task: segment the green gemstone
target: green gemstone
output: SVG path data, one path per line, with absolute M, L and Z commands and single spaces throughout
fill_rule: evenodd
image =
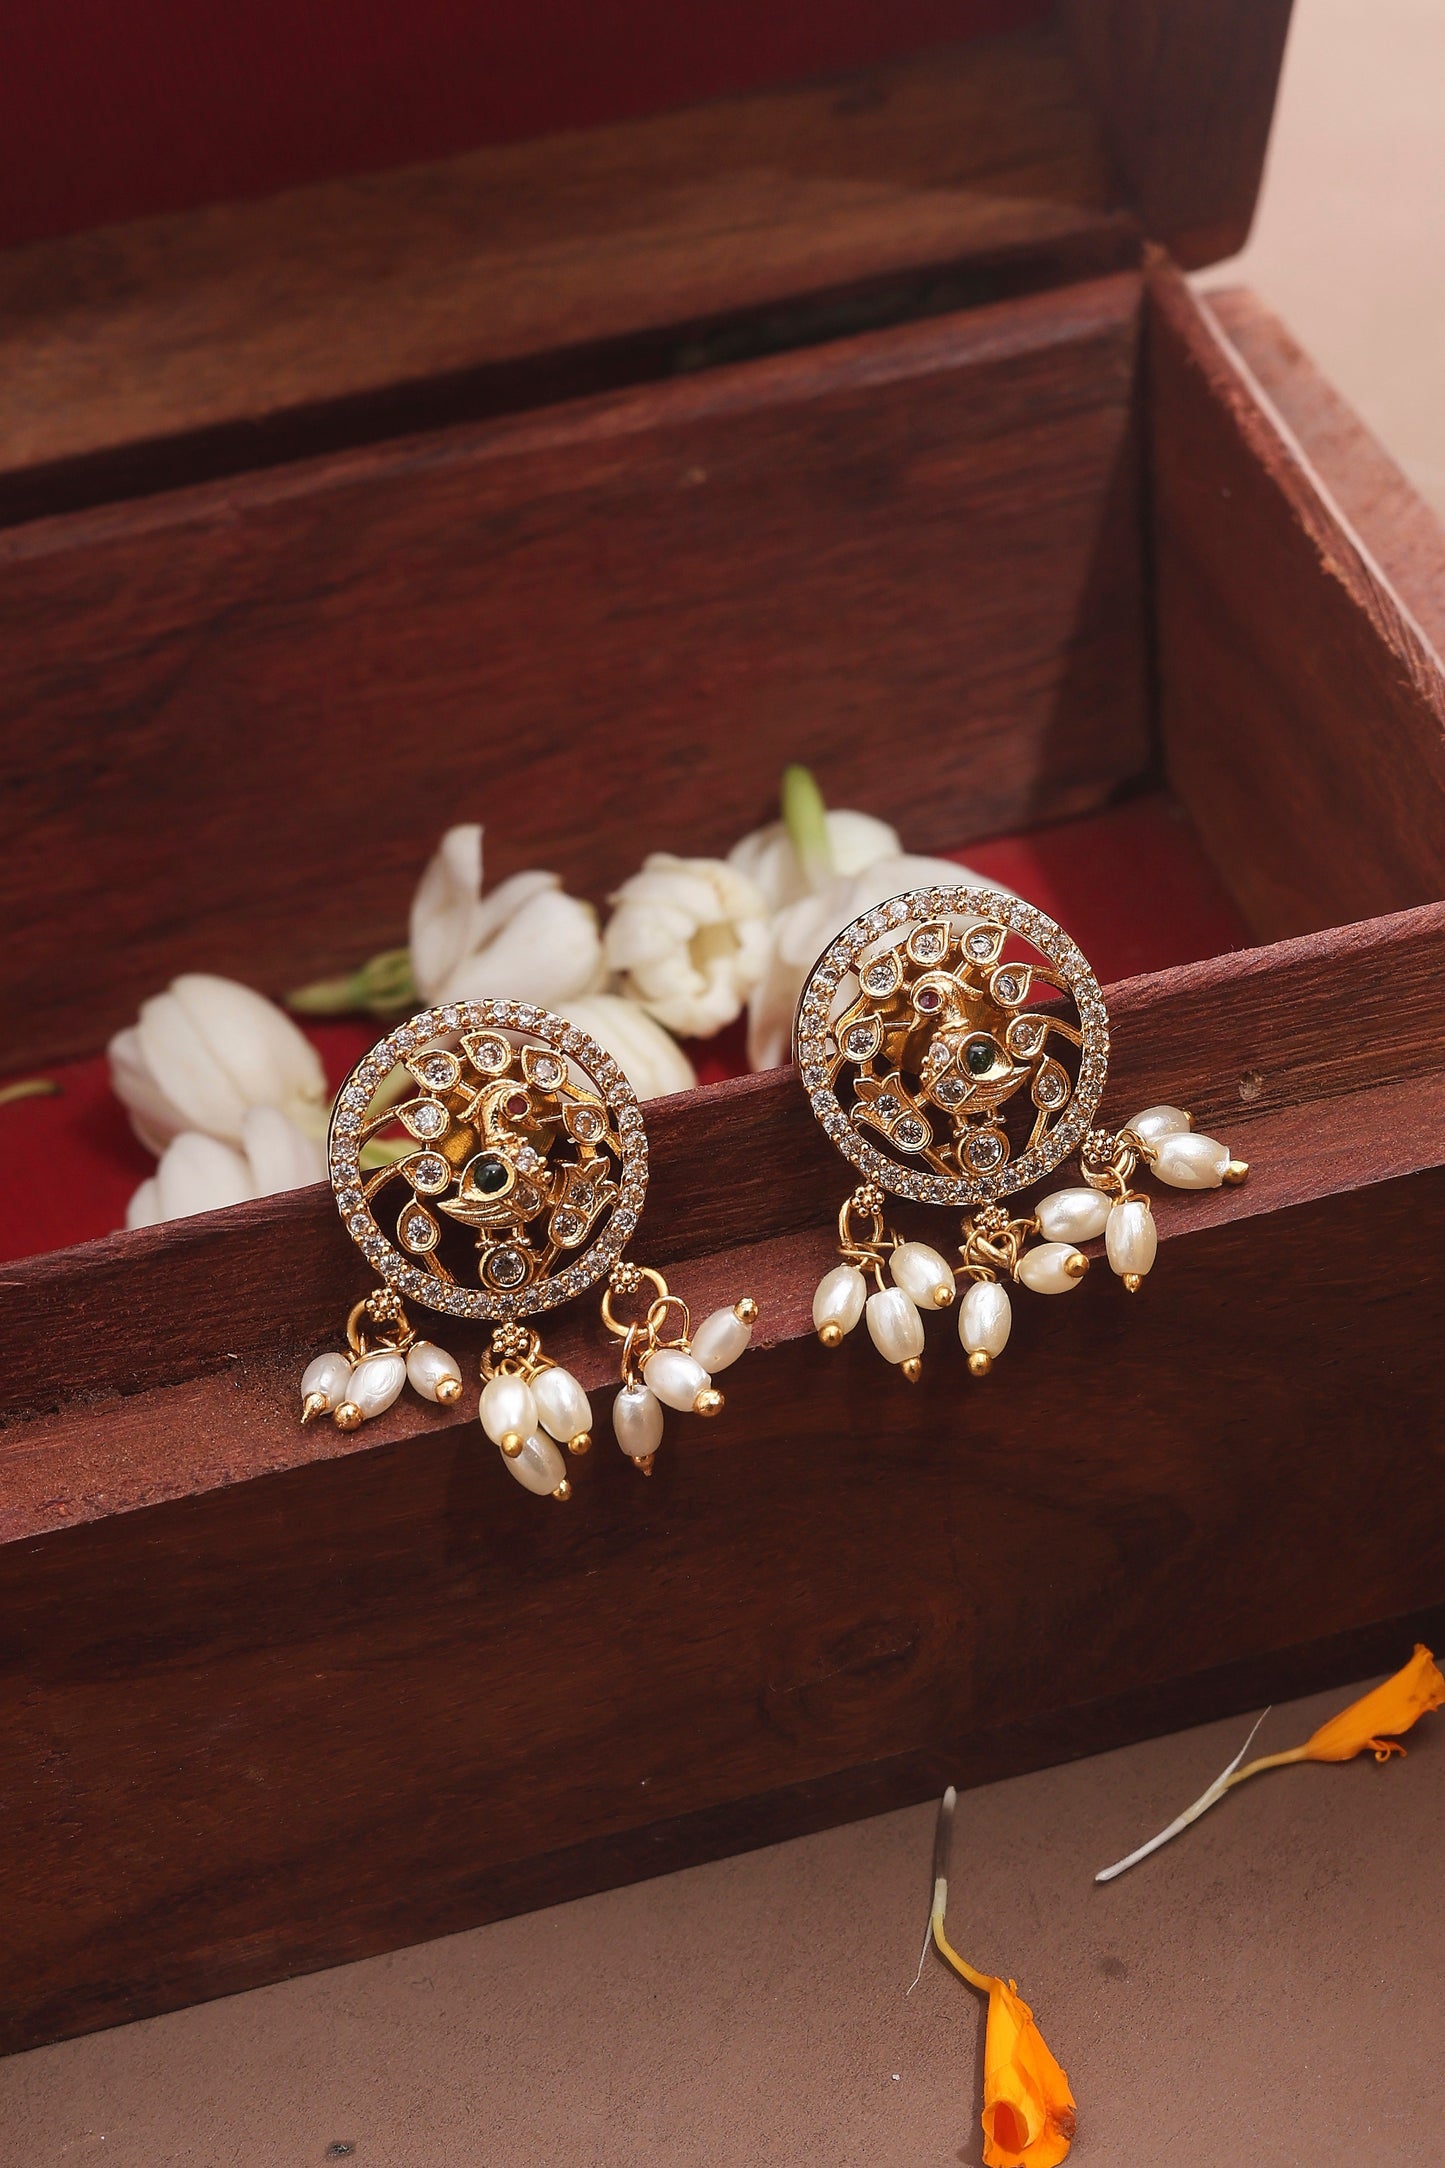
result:
M 483 1195 L 500 1193 L 510 1185 L 510 1170 L 504 1161 L 494 1156 L 484 1156 L 474 1163 L 472 1171 L 473 1185 Z
M 966 1050 L 965 1062 L 968 1069 L 974 1076 L 983 1076 L 993 1065 L 993 1049 L 987 1041 L 977 1040 L 970 1043 Z

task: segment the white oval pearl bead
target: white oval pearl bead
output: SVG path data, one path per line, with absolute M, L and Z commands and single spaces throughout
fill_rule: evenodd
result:
M 618 1445 L 625 1454 L 635 1459 L 646 1457 L 656 1452 L 662 1441 L 664 1424 L 662 1408 L 658 1399 L 645 1385 L 624 1386 L 614 1400 L 612 1414 L 614 1432 Z
M 654 1351 L 643 1363 L 643 1375 L 648 1388 L 665 1404 L 684 1412 L 692 1412 L 699 1394 L 708 1389 L 711 1381 L 708 1372 L 693 1356 L 675 1348 L 662 1348 Z
M 1040 1244 L 1025 1252 L 1019 1263 L 1018 1277 L 1030 1290 L 1043 1294 L 1057 1294 L 1070 1291 L 1079 1285 L 1083 1276 L 1074 1277 L 1068 1269 L 1069 1260 L 1081 1255 L 1074 1246 L 1065 1242 L 1053 1241 Z
M 840 1264 L 823 1277 L 815 1293 L 812 1313 L 815 1330 L 821 1330 L 825 1324 L 833 1323 L 845 1334 L 853 1330 L 863 1313 L 866 1293 L 866 1284 L 862 1272 L 852 1265 Z
M 425 1399 L 435 1402 L 438 1387 L 446 1378 L 461 1383 L 461 1371 L 458 1362 L 444 1349 L 428 1341 L 420 1340 L 413 1343 L 406 1355 L 406 1374 L 414 1389 Z
M 1104 1232 L 1110 1208 L 1108 1197 L 1087 1187 L 1076 1187 L 1054 1192 L 1040 1201 L 1036 1213 L 1041 1232 L 1048 1240 L 1065 1241 L 1075 1244 L 1096 1238 Z
M 737 1360 L 750 1344 L 752 1328 L 729 1307 L 716 1310 L 707 1316 L 692 1335 L 692 1353 L 711 1376 L 728 1367 Z
M 520 1452 L 514 1458 L 502 1454 L 503 1463 L 523 1487 L 539 1495 L 550 1495 L 562 1481 L 566 1471 L 562 1455 L 557 1445 L 546 1435 L 534 1434 L 526 1438 Z
M 329 1413 L 347 1398 L 352 1371 L 352 1363 L 350 1357 L 335 1353 L 328 1353 L 316 1357 L 303 1372 L 300 1389 L 303 1404 L 310 1395 L 319 1394 L 325 1397 L 325 1412 Z
M 998 1282 L 973 1282 L 965 1296 L 959 1313 L 959 1334 L 963 1346 L 968 1353 L 981 1352 L 995 1358 L 1003 1352 L 1010 1334 L 1012 1318 L 1011 1303 L 1006 1289 Z
M 894 1281 L 920 1308 L 934 1310 L 947 1305 L 954 1293 L 953 1275 L 945 1259 L 929 1245 L 915 1240 L 899 1244 L 890 1257 L 890 1272 Z
M 509 1434 L 528 1438 L 537 1430 L 539 1418 L 535 1400 L 530 1386 L 519 1376 L 503 1373 L 488 1380 L 481 1394 L 479 1411 L 482 1427 L 492 1442 L 499 1444 Z
M 361 1358 L 352 1369 L 346 1397 L 360 1410 L 363 1418 L 369 1419 L 388 1409 L 398 1398 L 406 1379 L 406 1365 L 402 1355 L 394 1352 L 377 1352 Z
M 531 1392 L 542 1427 L 554 1438 L 566 1443 L 592 1430 L 592 1414 L 588 1398 L 573 1374 L 556 1365 L 541 1371 L 532 1382 Z
M 1176 1107 L 1161 1104 L 1147 1108 L 1124 1125 L 1146 1142 L 1154 1145 L 1167 1136 L 1191 1132 L 1193 1119 L 1189 1113 Z
M 925 1344 L 922 1322 L 918 1309 L 910 1295 L 900 1287 L 891 1287 L 876 1292 L 866 1300 L 866 1320 L 869 1333 L 876 1348 L 891 1363 L 898 1364 L 921 1355 Z
M 1186 1189 L 1206 1189 L 1220 1186 L 1230 1162 L 1230 1154 L 1226 1146 L 1204 1135 L 1187 1133 L 1165 1136 L 1156 1147 L 1151 1169 L 1158 1179 L 1170 1186 Z
M 1109 1214 L 1106 1232 L 1106 1247 L 1109 1264 L 1116 1275 L 1147 1275 L 1156 1260 L 1158 1236 L 1153 1214 L 1146 1201 L 1124 1200 L 1114 1204 Z

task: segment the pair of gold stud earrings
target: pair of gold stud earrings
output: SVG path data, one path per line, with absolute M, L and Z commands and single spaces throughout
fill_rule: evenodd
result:
M 985 1375 L 1011 1334 L 1010 1281 L 1045 1295 L 1070 1291 L 1089 1268 L 1079 1244 L 1103 1234 L 1110 1266 L 1134 1290 L 1153 1266 L 1157 1241 L 1148 1198 L 1129 1185 L 1140 1164 L 1170 1186 L 1201 1188 L 1243 1180 L 1248 1170 L 1174 1107 L 1151 1107 L 1115 1133 L 1093 1126 L 1108 1063 L 1108 1021 L 1098 985 L 1078 947 L 1044 914 L 1002 893 L 962 887 L 914 890 L 856 918 L 819 958 L 801 991 L 793 1053 L 816 1119 L 861 1178 L 839 1212 L 839 1261 L 818 1284 L 812 1316 L 821 1340 L 836 1347 L 863 1318 L 875 1347 L 911 1379 L 920 1375 L 924 1312 L 959 1303 L 959 1334 L 973 1374 Z M 302 1417 L 353 1429 L 392 1405 L 408 1382 L 425 1399 L 451 1406 L 465 1391 L 458 1360 L 411 1327 L 405 1303 L 493 1328 L 481 1365 L 480 1424 L 524 1488 L 562 1500 L 571 1495 L 566 1460 L 591 1446 L 593 1417 L 582 1385 L 547 1355 L 532 1320 L 604 1281 L 601 1322 L 620 1345 L 620 1385 L 611 1410 L 618 1447 L 650 1474 L 668 1408 L 712 1416 L 724 1402 L 712 1380 L 748 1348 L 759 1310 L 748 1296 L 692 1325 L 688 1307 L 659 1273 L 624 1258 L 646 1195 L 648 1142 L 636 1096 L 616 1063 L 589 1035 L 530 1003 L 490 1000 L 435 1007 L 391 1031 L 354 1068 L 337 1099 L 329 1141 L 330 1179 L 344 1225 L 382 1282 L 350 1312 L 346 1351 L 319 1355 L 301 1376 Z M 964 1210 L 957 1261 L 885 1224 L 887 1196 Z M 1002 1202 L 1078 1153 L 1081 1179 L 1018 1217 Z

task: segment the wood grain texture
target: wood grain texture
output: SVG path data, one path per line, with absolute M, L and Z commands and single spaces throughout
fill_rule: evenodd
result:
M 678 1432 L 650 1484 L 600 1449 L 566 1511 L 522 1495 L 463 1423 L 0 1551 L 0 1787 L 10 1808 L 4 1858 L 3 2042 L 11 2048 L 422 1937 L 596 1885 L 919 1796 L 947 1769 L 996 1774 L 1089 1744 L 1145 1726 L 1213 1712 L 1230 1667 L 1252 1696 L 1329 1673 L 1329 1649 L 1438 1604 L 1445 1564 L 1439 1515 L 1423 1514 L 1445 1446 L 1434 1374 L 1417 1356 L 1445 1330 L 1437 1235 L 1445 1178 L 1440 1171 L 1218 1225 L 1171 1244 L 1146 1297 L 1021 1306 L 1006 1373 L 977 1386 L 941 1345 L 914 1394 L 855 1341 L 831 1358 L 801 1339 L 740 1364 L 720 1423 Z M 1389 1274 L 1361 1274 L 1360 1257 L 1384 1254 Z
M 599 898 L 637 865 L 640 806 L 650 846 L 717 851 L 771 813 L 783 761 L 810 761 L 837 803 L 869 805 L 924 850 L 1094 807 L 1147 771 L 1136 386 L 1137 280 L 1122 276 L 677 383 L 11 530 L 0 538 L 0 896 L 9 935 L 0 963 L 6 1056 L 17 1065 L 91 1050 L 178 968 L 221 970 L 275 993 L 396 941 L 419 868 L 451 820 L 486 821 L 488 880 L 541 863 Z M 897 758 L 902 719 L 925 758 Z
M 356 178 L 31 246 L 0 257 L 0 373 L 11 388 L 0 422 L 0 502 L 29 515 L 77 493 L 157 487 L 321 448 L 697 364 L 718 335 L 797 343 L 809 301 L 839 305 L 886 286 L 906 313 L 930 306 L 928 280 L 971 271 L 1048 283 L 1125 246 L 1133 223 L 1115 209 L 1096 127 L 1057 32 L 1047 28 L 884 66 L 862 76 L 724 101 L 650 119 L 484 150 L 449 162 Z
M 1160 713 L 1168 777 L 1248 922 L 1264 940 L 1404 908 L 1445 895 L 1445 669 L 1422 628 L 1313 469 L 1302 440 L 1279 428 L 1215 324 L 1199 310 L 1176 273 L 1162 263 L 1151 272 L 1148 357 Z M 1430 557 L 1413 523 L 1400 547 L 1423 568 Z M 1391 506 L 1377 498 L 1378 526 L 1389 531 Z
M 1280 321 L 1249 288 L 1227 288 L 1201 296 L 1201 307 L 1220 327 L 1249 375 L 1261 403 L 1270 408 L 1436 651 L 1445 656 L 1445 527 L 1393 460 L 1316 367 Z
M 1061 10 L 1082 77 L 1097 104 L 1126 190 L 1148 234 L 1167 245 L 1174 260 L 1189 269 L 1235 254 L 1246 240 L 1258 196 L 1292 0 L 1065 0 Z

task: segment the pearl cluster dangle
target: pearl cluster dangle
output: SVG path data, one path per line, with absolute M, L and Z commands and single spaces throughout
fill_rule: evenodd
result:
M 348 1352 L 319 1354 L 304 1369 L 300 1383 L 303 1425 L 329 1414 L 337 1428 L 347 1433 L 393 1406 L 408 1381 L 422 1398 L 447 1407 L 456 1404 L 463 1394 L 462 1373 L 455 1358 L 437 1344 L 418 1337 L 408 1321 L 402 1299 L 391 1288 L 378 1288 L 353 1307 L 347 1322 Z
M 572 1456 L 583 1456 L 592 1446 L 592 1417 L 589 1399 L 575 1376 L 544 1354 L 539 1333 L 521 1324 L 512 1321 L 495 1329 L 489 1351 L 482 1357 L 479 1417 L 486 1436 L 499 1447 L 505 1467 L 526 1490 L 564 1502 L 572 1495 L 562 1449 Z
M 1116 1133 L 1091 1130 L 1078 1151 L 1082 1183 L 1043 1196 L 1031 1215 L 1015 1217 L 1002 1205 L 991 1202 L 964 1219 L 956 1266 L 927 1243 L 903 1239 L 884 1224 L 884 1189 L 866 1181 L 847 1198 L 839 1214 L 839 1264 L 822 1277 L 813 1300 L 813 1323 L 823 1345 L 836 1348 L 863 1318 L 877 1350 L 912 1383 L 919 1379 L 924 1342 L 923 1313 L 953 1306 L 962 1283 L 957 1329 L 973 1376 L 984 1377 L 1007 1345 L 1013 1321 L 1008 1281 L 1043 1295 L 1066 1294 L 1080 1285 L 1090 1266 L 1079 1244 L 1103 1237 L 1108 1265 L 1129 1292 L 1137 1292 L 1156 1260 L 1157 1232 L 1149 1198 L 1129 1185 L 1141 1163 L 1165 1186 L 1197 1190 L 1244 1182 L 1249 1164 L 1231 1157 L 1228 1147 L 1193 1130 L 1192 1117 L 1182 1109 L 1163 1105 L 1148 1107 Z
M 760 1309 L 751 1297 L 740 1298 L 734 1305 L 714 1310 L 693 1330 L 688 1307 L 656 1270 L 622 1261 L 613 1267 L 602 1303 L 602 1318 L 609 1331 L 621 1341 L 621 1388 L 613 1402 L 613 1426 L 618 1445 L 643 1475 L 650 1475 L 663 1437 L 665 1407 L 710 1418 L 722 1410 L 724 1398 L 712 1378 L 737 1360 L 749 1346 Z M 645 1315 L 630 1322 L 616 1314 L 616 1301 L 637 1295 L 645 1282 L 653 1294 Z

